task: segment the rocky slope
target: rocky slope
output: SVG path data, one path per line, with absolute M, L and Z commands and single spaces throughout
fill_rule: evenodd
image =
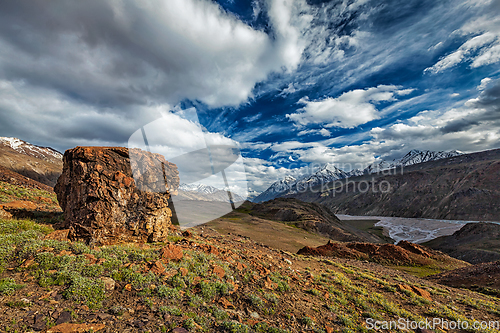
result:
M 125 245 L 92 248 L 62 239 L 56 240 L 50 228 L 33 223 L 24 225 L 23 231 L 19 231 L 18 221 L 12 220 L 1 223 L 0 243 L 6 255 L 0 257 L 0 265 L 6 268 L 0 275 L 0 292 L 2 299 L 0 315 L 0 330 L 4 332 L 26 331 L 63 332 L 140 333 L 145 332 L 270 332 L 277 333 L 322 332 L 365 332 L 367 318 L 390 321 L 399 318 L 417 321 L 438 317 L 459 319 L 467 322 L 497 320 L 500 307 L 498 299 L 466 290 L 447 287 L 372 263 L 355 260 L 304 256 L 266 247 L 249 239 L 231 235 L 221 235 L 207 228 L 200 228 L 194 232 L 172 237 L 168 243 Z
M 12 138 L 0 137 L 0 165 L 10 170 L 32 179 L 36 181 L 52 187 L 56 184 L 58 178 L 62 171 L 62 154 L 50 148 L 36 146 L 16 138 Z
M 459 319 L 466 322 L 498 320 L 500 304 L 497 298 L 462 289 L 455 289 L 371 262 L 341 258 L 298 255 L 284 250 L 282 242 L 274 242 L 274 247 L 257 242 L 251 238 L 232 234 L 221 234 L 205 225 L 182 232 L 175 230 L 161 243 L 144 243 L 92 246 L 67 240 L 68 230 L 52 230 L 53 221 L 41 219 L 38 214 L 34 220 L 0 219 L 0 332 L 87 332 L 114 333 L 175 332 L 271 332 L 276 333 L 323 332 L 365 332 L 367 318 L 387 321 L 402 318 L 417 321 L 438 317 Z M 29 200 L 34 193 L 15 187 L 4 190 L 0 187 L 0 192 L 10 196 L 5 200 Z M 400 244 L 402 248 L 425 258 L 426 253 L 417 246 Z M 277 238 L 275 226 L 271 226 L 265 233 L 268 238 Z M 370 244 L 378 249 L 386 247 Z M 287 227 L 296 233 L 297 228 Z M 260 224 L 253 229 L 261 230 Z
M 475 264 L 500 260 L 500 225 L 491 223 L 468 223 L 463 227 L 452 235 L 440 237 L 423 244 L 426 246 L 443 252 L 453 257 Z
M 340 179 L 348 178 L 350 174 L 347 173 L 332 164 L 326 164 L 317 171 L 310 175 L 305 176 L 299 179 L 288 176 L 281 180 L 274 183 L 265 191 L 260 195 L 253 199 L 254 202 L 262 202 L 276 198 L 305 191 L 315 186 L 320 186 L 323 184 L 327 184 L 333 181 Z M 351 174 L 357 174 L 360 170 L 356 170 Z
M 445 272 L 435 275 L 429 277 L 429 280 L 452 287 L 461 288 L 466 288 L 479 291 L 499 297 L 500 295 L 500 261 L 496 261 L 494 262 L 482 263 L 461 268 Z
M 303 193 L 290 195 L 303 201 L 321 203 L 337 214 L 412 217 L 474 221 L 500 221 L 500 149 L 477 153 L 466 154 L 434 161 L 416 164 L 408 167 L 387 173 L 367 175 L 350 178 L 341 185 L 337 184 L 335 188 L 324 189 L 317 187 Z

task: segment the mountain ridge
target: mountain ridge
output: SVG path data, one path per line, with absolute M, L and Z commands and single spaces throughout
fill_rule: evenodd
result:
M 421 218 L 474 221 L 500 221 L 500 208 L 497 204 L 500 200 L 499 182 L 500 178 L 500 149 L 495 149 L 482 152 L 460 155 L 453 157 L 411 165 L 397 172 L 374 174 L 354 177 L 340 184 L 331 184 L 322 189 L 318 187 L 303 193 L 295 194 L 290 196 L 303 201 L 321 203 L 328 207 L 336 214 L 376 216 L 393 216 L 413 218 Z M 376 184 L 376 192 L 373 187 L 367 188 L 366 184 Z M 382 191 L 378 188 L 382 183 L 386 187 Z
M 0 137 L 0 156 L 3 156 L 0 160 L 0 165 L 12 171 L 36 181 L 54 188 L 59 176 L 62 172 L 63 163 L 62 158 L 63 155 L 54 149 L 47 147 L 40 147 L 16 138 L 4 137 Z
M 325 184 L 337 180 L 360 176 L 366 174 L 370 174 L 393 169 L 400 167 L 405 167 L 417 164 L 461 155 L 462 153 L 455 151 L 446 152 L 442 151 L 437 152 L 426 150 L 420 150 L 412 149 L 401 158 L 388 162 L 383 160 L 372 163 L 362 170 L 358 169 L 354 169 L 347 172 L 340 169 L 331 163 L 327 163 L 314 173 L 295 179 L 294 177 L 288 176 L 271 184 L 271 186 L 252 200 L 255 202 L 261 202 L 270 200 L 287 195 L 291 195 L 299 193 L 319 184 Z

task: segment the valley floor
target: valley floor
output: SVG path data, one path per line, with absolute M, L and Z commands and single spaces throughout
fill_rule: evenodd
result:
M 373 226 L 383 227 L 385 233 L 397 243 L 402 240 L 406 240 L 413 243 L 423 243 L 441 236 L 451 235 L 456 231 L 460 230 L 465 224 L 477 222 L 478 221 L 444 220 L 417 218 L 387 217 L 385 216 L 358 216 L 344 215 L 336 214 L 340 219 L 345 221 L 358 220 L 373 220 L 378 221 Z

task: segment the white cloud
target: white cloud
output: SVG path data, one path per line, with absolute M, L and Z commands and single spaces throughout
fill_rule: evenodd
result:
M 331 132 L 326 129 L 322 128 L 324 129 L 319 130 L 319 134 L 321 134 L 323 136 L 329 137 L 331 134 Z
M 490 13 L 466 23 L 457 31 L 451 35 L 459 34 L 470 38 L 465 42 L 455 51 L 441 59 L 431 67 L 424 70 L 427 72 L 438 73 L 457 65 L 465 61 L 471 62 L 470 66 L 474 68 L 500 62 L 500 19 L 496 10 Z
M 381 86 L 364 89 L 359 89 L 346 92 L 336 98 L 331 97 L 317 101 L 310 101 L 306 98 L 299 99 L 299 103 L 306 105 L 295 113 L 286 115 L 288 118 L 298 124 L 303 126 L 316 123 L 327 124 L 326 127 L 331 127 L 352 128 L 376 119 L 381 118 L 376 108 L 376 104 L 383 101 L 392 101 L 396 100 L 395 95 L 406 95 L 411 93 L 411 89 L 401 90 L 396 86 L 379 85 Z
M 254 29 L 210 0 L 146 0 L 138 2 L 133 0 L 89 0 L 84 3 L 72 2 L 60 6 L 53 3 L 25 6 L 20 2 L 12 5 L 11 12 L 0 13 L 0 71 L 12 73 L 34 85 L 42 85 L 78 96 L 83 101 L 91 103 L 116 104 L 131 104 L 168 103 L 174 105 L 185 99 L 199 100 L 213 107 L 232 105 L 236 106 L 252 97 L 252 91 L 256 83 L 265 80 L 271 72 L 293 71 L 298 66 L 307 43 L 302 31 L 307 28 L 310 17 L 303 14 L 301 8 L 308 8 L 304 0 L 268 0 L 267 5 L 273 37 L 263 31 Z
M 480 85 L 476 88 L 481 91 L 485 89 L 492 80 L 492 79 L 488 77 L 483 79 L 482 78 Z

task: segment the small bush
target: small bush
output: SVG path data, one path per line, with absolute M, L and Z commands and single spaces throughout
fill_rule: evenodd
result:
M 161 306 L 159 309 L 159 311 L 163 313 L 167 313 L 171 315 L 178 316 L 182 316 L 182 310 L 176 307 L 171 307 Z
M 180 294 L 178 290 L 174 288 L 171 288 L 165 285 L 161 285 L 156 288 L 156 291 L 159 297 L 166 298 L 172 300 L 178 300 L 181 298 Z
M 226 321 L 224 322 L 223 322 L 222 326 L 231 333 L 248 333 L 250 329 L 249 328 L 247 325 L 239 323 L 240 322 L 230 321 Z
M 248 296 L 248 298 L 253 306 L 260 308 L 264 306 L 264 302 L 263 301 L 259 296 L 251 294 L 251 295 Z
M 15 292 L 15 291 L 24 287 L 24 285 L 18 284 L 16 284 L 15 280 L 11 278 L 0 279 L 0 294 L 5 295 L 9 295 Z
M 86 277 L 76 276 L 71 283 L 70 287 L 65 290 L 64 295 L 66 298 L 76 301 L 85 303 L 89 308 L 99 308 L 101 304 L 105 297 L 105 293 L 104 284 L 101 280 Z

